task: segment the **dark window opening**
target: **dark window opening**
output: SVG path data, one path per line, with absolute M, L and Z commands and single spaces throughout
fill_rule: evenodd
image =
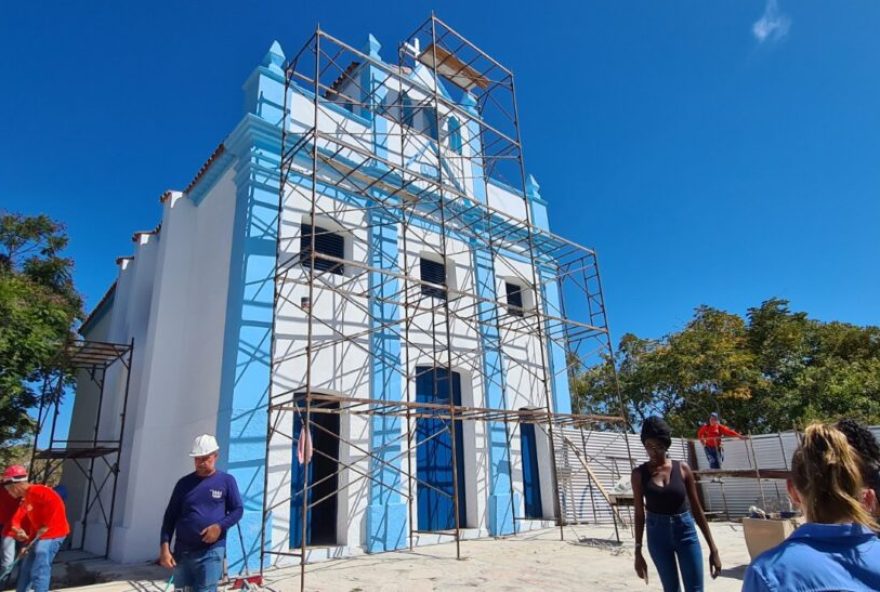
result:
M 446 270 L 444 264 L 428 259 L 422 258 L 420 262 L 420 280 L 444 286 L 444 288 L 426 285 L 421 285 L 421 293 L 424 295 L 444 299 L 447 297 L 446 284 Z
M 306 546 L 337 545 L 337 518 L 339 510 L 338 481 L 340 446 L 340 415 L 336 413 L 312 413 L 310 417 L 311 425 L 308 431 L 313 451 L 307 464 L 298 462 L 298 441 L 303 437 L 306 412 L 301 392 L 296 395 L 298 409 L 294 417 L 293 462 L 291 466 L 291 491 L 290 542 L 292 547 L 300 547 L 302 540 L 302 508 L 304 499 L 307 505 L 306 512 Z M 312 402 L 313 408 L 338 409 L 340 404 L 333 402 Z M 302 490 L 306 484 L 305 498 Z
M 522 288 L 518 285 L 509 282 L 505 282 L 508 310 L 509 314 L 522 317 L 524 314 Z
M 300 254 L 302 265 L 308 269 L 311 265 L 312 260 L 311 255 L 312 236 L 314 233 L 315 253 L 315 271 L 328 272 L 338 275 L 344 275 L 344 263 L 320 256 L 324 255 L 344 260 L 345 241 L 343 235 L 334 233 L 324 228 L 307 224 L 302 224 L 302 230 L 300 248 Z

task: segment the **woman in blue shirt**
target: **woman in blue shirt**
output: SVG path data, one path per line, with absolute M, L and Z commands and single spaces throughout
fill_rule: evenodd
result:
M 873 505 L 874 492 L 864 484 L 860 468 L 860 458 L 848 443 L 845 435 L 836 428 L 821 424 L 814 424 L 806 429 L 803 439 L 792 460 L 792 476 L 788 483 L 789 494 L 795 504 L 802 508 L 807 523 L 798 528 L 787 540 L 756 558 L 745 573 L 743 592 L 783 591 L 796 592 L 828 590 L 860 592 L 880 590 L 880 540 L 873 531 L 877 525 L 866 508 Z

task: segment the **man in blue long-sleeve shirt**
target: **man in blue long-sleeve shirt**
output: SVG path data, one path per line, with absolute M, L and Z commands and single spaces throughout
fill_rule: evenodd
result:
M 161 533 L 160 564 L 169 569 L 174 569 L 174 579 L 175 589 L 191 588 L 196 592 L 216 592 L 218 583 L 221 577 L 227 531 L 242 518 L 243 507 L 236 481 L 232 476 L 215 469 L 220 446 L 212 435 L 201 435 L 195 439 L 190 456 L 194 459 L 195 471 L 181 478 L 176 484 L 165 512 Z M 174 553 L 170 552 L 172 538 L 174 538 Z

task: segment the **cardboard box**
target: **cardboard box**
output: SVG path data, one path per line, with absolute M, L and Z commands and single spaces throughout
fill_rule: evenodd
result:
M 800 520 L 795 518 L 789 519 L 755 519 L 746 517 L 742 519 L 743 531 L 747 547 L 752 560 L 765 551 L 774 547 L 784 541 L 800 524 Z

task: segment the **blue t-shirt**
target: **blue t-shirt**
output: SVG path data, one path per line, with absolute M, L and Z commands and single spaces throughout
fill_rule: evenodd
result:
M 801 526 L 782 543 L 758 556 L 746 571 L 742 591 L 747 592 L 783 591 L 794 592 L 825 590 L 856 592 L 880 590 L 880 540 L 868 527 L 857 524 L 828 524 L 808 523 Z
M 217 470 L 212 476 L 201 478 L 194 472 L 183 477 L 176 484 L 164 515 L 161 536 L 161 543 L 170 543 L 176 532 L 174 552 L 202 551 L 225 545 L 226 532 L 242 518 L 243 507 L 236 481 L 232 476 Z M 201 530 L 213 524 L 218 524 L 222 528 L 220 537 L 213 545 L 202 542 Z

